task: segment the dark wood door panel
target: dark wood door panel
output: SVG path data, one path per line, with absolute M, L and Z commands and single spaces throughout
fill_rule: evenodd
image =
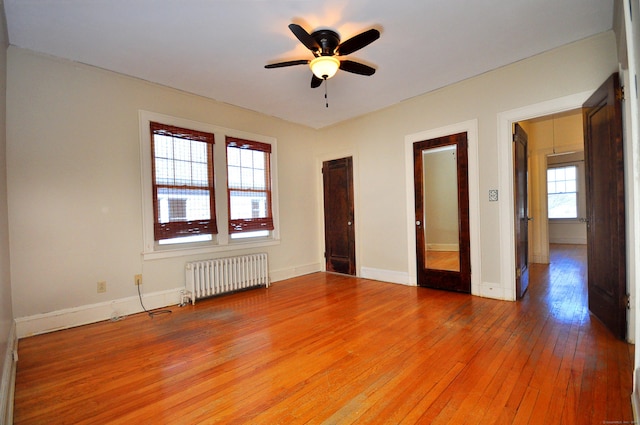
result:
M 528 260 L 528 196 L 527 185 L 528 165 L 527 160 L 528 138 L 526 133 L 519 124 L 516 123 L 514 136 L 515 170 L 515 231 L 516 253 L 516 298 L 521 300 L 528 288 L 529 277 Z
M 414 163 L 414 174 L 416 241 L 417 285 L 438 289 L 442 289 L 466 293 L 471 293 L 470 231 L 469 226 L 469 207 L 467 133 L 461 133 L 414 143 L 413 147 Z M 429 268 L 426 262 L 425 257 L 424 205 L 424 173 L 422 157 L 424 150 L 441 147 L 456 145 L 456 160 L 458 189 L 456 194 L 458 202 L 458 238 L 460 271 L 438 270 Z
M 323 162 L 323 169 L 324 212 L 325 232 L 325 247 L 326 269 L 328 271 L 352 275 L 356 275 L 354 216 L 353 187 L 353 168 L 352 157 Z
M 588 294 L 590 311 L 597 317 L 620 339 L 625 339 L 627 326 L 626 317 L 626 279 L 624 169 L 621 104 L 619 80 L 616 72 L 583 104 L 583 115 L 587 193 Z

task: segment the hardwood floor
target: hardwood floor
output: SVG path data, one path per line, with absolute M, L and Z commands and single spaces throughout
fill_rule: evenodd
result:
M 206 424 L 213 423 L 236 424 L 430 424 L 584 424 L 629 423 L 633 421 L 630 402 L 633 346 L 614 339 L 586 310 L 585 250 L 564 244 L 553 249 L 551 266 L 531 265 L 530 290 L 521 302 L 503 302 L 461 294 L 320 273 L 275 283 L 271 288 L 255 290 L 199 302 L 196 306 L 172 307 L 173 313 L 152 318 L 144 314 L 20 340 L 14 414 L 15 424 Z

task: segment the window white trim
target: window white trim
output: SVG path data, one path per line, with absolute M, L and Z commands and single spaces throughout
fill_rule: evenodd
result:
M 142 253 L 145 260 L 237 250 L 275 245 L 280 243 L 279 227 L 277 161 L 277 142 L 275 138 L 222 127 L 209 124 L 147 111 L 139 110 L 139 116 L 141 177 L 142 195 L 142 227 L 143 249 Z M 154 239 L 153 224 L 154 226 L 152 179 L 151 144 L 149 125 L 150 121 L 206 132 L 213 133 L 215 137 L 214 152 L 214 170 L 216 211 L 218 227 L 218 234 L 213 236 L 213 241 L 177 245 L 173 244 L 159 246 Z M 228 231 L 228 208 L 226 194 L 227 181 L 225 136 L 229 136 L 271 144 L 272 211 L 274 223 L 274 228 L 269 237 L 264 237 L 252 239 L 230 239 Z

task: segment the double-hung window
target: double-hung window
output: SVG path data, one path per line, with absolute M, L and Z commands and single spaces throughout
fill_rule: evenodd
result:
M 154 259 L 193 255 L 269 246 L 279 244 L 277 173 L 277 140 L 271 137 L 146 111 L 139 111 L 142 179 L 143 255 L 145 259 Z
M 211 240 L 213 234 L 217 233 L 215 206 L 213 163 L 213 154 L 214 138 L 213 134 L 163 124 L 151 122 L 152 181 L 154 220 L 154 238 L 158 243 L 193 242 Z
M 226 137 L 227 171 L 227 190 L 229 214 L 229 234 L 232 239 L 251 237 L 268 236 L 270 231 L 274 229 L 274 223 L 272 211 L 272 198 L 270 165 L 271 161 L 271 144 L 230 137 Z
M 550 219 L 574 219 L 578 218 L 578 167 L 575 165 L 568 165 L 564 166 L 558 166 L 547 168 L 548 217 Z

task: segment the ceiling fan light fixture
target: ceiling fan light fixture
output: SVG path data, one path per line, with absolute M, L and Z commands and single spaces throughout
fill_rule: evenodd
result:
M 340 65 L 340 61 L 332 56 L 319 56 L 312 60 L 309 64 L 312 71 L 315 76 L 321 79 L 328 79 L 334 76 L 338 69 Z

